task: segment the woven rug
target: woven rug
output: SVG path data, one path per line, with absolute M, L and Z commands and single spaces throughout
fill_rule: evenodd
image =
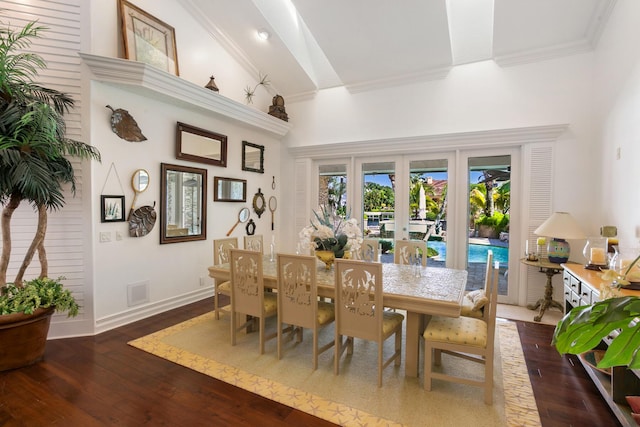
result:
M 208 313 L 130 342 L 132 346 L 204 374 L 342 426 L 453 426 L 472 425 L 477 427 L 514 426 L 539 426 L 540 422 L 528 375 L 516 326 L 513 322 L 499 321 L 497 326 L 493 405 L 484 405 L 482 388 L 434 380 L 431 393 L 423 390 L 421 379 L 404 377 L 404 364 L 399 367 L 390 366 L 385 369 L 382 388 L 377 387 L 376 344 L 357 339 L 353 355 L 342 355 L 340 376 L 333 375 L 333 348 L 321 355 L 318 369 L 313 372 L 310 347 L 312 338 L 306 331 L 303 342 L 287 341 L 282 361 L 277 359 L 275 339 L 267 341 L 265 355 L 259 356 L 257 334 L 240 334 L 235 348 L 230 345 L 230 325 L 227 315 L 216 321 L 212 313 Z M 443 355 L 442 370 L 480 378 L 484 369 L 481 365 Z M 333 327 L 324 328 L 320 343 L 333 338 Z M 275 321 L 267 322 L 267 331 L 275 329 Z

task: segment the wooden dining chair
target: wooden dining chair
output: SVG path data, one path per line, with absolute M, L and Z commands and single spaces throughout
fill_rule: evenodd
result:
M 229 250 L 232 249 L 238 248 L 238 241 L 237 237 L 214 239 L 213 242 L 213 253 L 214 255 L 213 264 L 216 265 L 224 264 L 229 262 Z M 220 316 L 219 295 L 221 294 L 230 297 L 231 295 L 231 288 L 230 281 L 219 281 L 214 279 L 214 309 L 215 319 L 219 320 Z
M 484 308 L 487 302 L 488 302 L 487 291 L 492 275 L 493 253 L 491 250 L 487 250 L 487 256 L 484 283 L 484 288 L 471 291 L 465 294 L 462 305 L 461 316 L 480 318 L 484 318 L 485 311 Z
M 369 262 L 378 262 L 379 256 L 379 241 L 376 239 L 363 239 L 362 243 L 359 250 L 358 259 L 363 260 Z
M 257 251 L 263 253 L 264 253 L 263 235 L 253 235 L 249 236 L 244 236 L 244 249 L 249 250 Z
M 316 277 L 317 266 L 315 256 L 277 254 L 278 285 L 277 300 L 278 304 L 277 325 L 278 342 L 277 347 L 278 359 L 282 359 L 284 333 L 291 327 L 296 327 L 301 342 L 304 327 L 313 331 L 313 352 L 312 356 L 313 370 L 317 369 L 319 355 L 334 346 L 334 339 L 319 347 L 319 330 L 335 321 L 335 308 L 334 304 L 318 300 Z
M 397 366 L 401 364 L 402 331 L 404 317 L 401 313 L 388 312 L 383 309 L 382 264 L 353 260 L 335 259 L 335 295 L 336 315 L 334 373 L 338 375 L 341 354 L 347 349 L 348 354 L 352 354 L 354 337 L 377 342 L 378 349 L 378 388 L 382 385 L 382 370 L 392 362 Z M 394 353 L 384 361 L 384 341 L 395 334 Z
M 258 252 L 239 249 L 230 249 L 231 274 L 231 345 L 236 346 L 237 332 L 243 329 L 249 330 L 254 324 L 254 319 L 258 320 L 260 354 L 264 353 L 265 341 L 278 336 L 275 332 L 265 337 L 265 319 L 277 314 L 277 299 L 275 294 L 264 291 L 264 285 L 262 263 L 262 254 Z M 238 326 L 241 315 L 247 315 L 247 320 Z
M 424 343 L 424 387 L 426 391 L 430 391 L 432 387 L 432 380 L 436 379 L 482 387 L 484 388 L 484 400 L 487 405 L 492 404 L 493 392 L 494 341 L 495 335 L 498 279 L 499 267 L 497 262 L 492 266 L 488 266 L 490 273 L 487 290 L 488 302 L 482 319 L 462 316 L 457 318 L 441 316 L 433 316 L 428 323 L 422 336 Z M 479 363 L 484 365 L 484 376 L 482 380 L 461 377 L 443 372 L 433 372 L 433 365 L 440 365 L 442 361 L 442 353 Z
M 427 264 L 427 242 L 422 240 L 396 240 L 394 248 L 394 263 L 406 265 L 412 264 L 412 261 L 416 255 L 416 250 L 417 250 L 421 259 L 421 264 L 424 268 Z

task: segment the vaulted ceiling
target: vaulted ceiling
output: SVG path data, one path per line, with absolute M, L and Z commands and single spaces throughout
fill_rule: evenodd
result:
M 254 74 L 267 75 L 274 90 L 286 97 L 304 96 L 325 88 L 344 86 L 353 91 L 445 77 L 452 67 L 490 59 L 504 67 L 586 52 L 594 49 L 616 0 L 298 0 L 181 0 L 186 9 L 215 36 L 235 58 Z M 266 40 L 259 40 L 257 30 L 266 30 L 271 36 Z

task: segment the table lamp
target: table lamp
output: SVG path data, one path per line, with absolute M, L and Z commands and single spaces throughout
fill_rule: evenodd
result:
M 574 218 L 568 212 L 556 212 L 538 227 L 534 232 L 534 234 L 551 238 L 548 242 L 547 248 L 549 261 L 553 263 L 565 263 L 569 260 L 570 254 L 570 244 L 564 239 L 584 239 L 586 236 Z

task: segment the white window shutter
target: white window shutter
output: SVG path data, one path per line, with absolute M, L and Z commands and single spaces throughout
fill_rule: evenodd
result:
M 525 222 L 526 226 L 524 238 L 529 240 L 529 251 L 535 251 L 537 237 L 534 233 L 535 229 L 551 216 L 553 211 L 552 204 L 554 152 L 552 143 L 526 144 L 524 152 L 525 158 L 524 165 L 526 165 L 524 185 L 527 196 L 527 205 Z M 524 276 L 526 281 L 526 304 L 534 303 L 543 296 L 546 283 L 546 275 L 541 273 L 538 269 L 531 267 L 526 267 Z M 561 280 L 554 279 L 554 299 L 558 300 L 562 294 Z M 546 244 L 544 251 L 546 257 Z

